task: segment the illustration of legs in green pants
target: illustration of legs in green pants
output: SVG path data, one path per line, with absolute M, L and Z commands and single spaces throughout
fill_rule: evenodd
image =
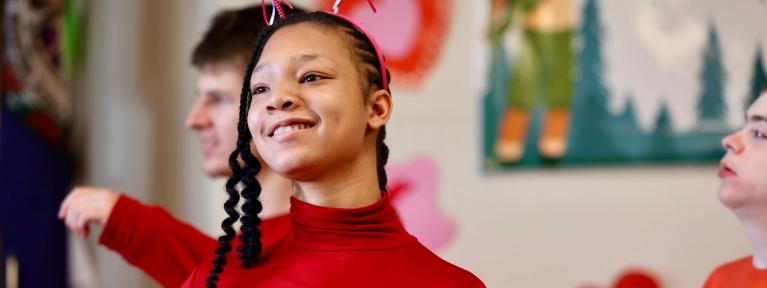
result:
M 495 153 L 499 160 L 507 162 L 517 161 L 523 157 L 525 140 L 530 123 L 530 119 L 537 104 L 544 104 L 545 110 L 538 147 L 541 156 L 551 159 L 560 159 L 566 151 L 573 91 L 573 55 L 571 43 L 573 31 L 541 32 L 525 29 L 521 38 L 522 43 L 510 74 L 507 95 L 507 107 L 502 117 L 495 145 Z

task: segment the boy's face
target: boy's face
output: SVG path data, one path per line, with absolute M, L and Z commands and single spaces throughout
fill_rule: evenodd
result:
M 228 157 L 235 148 L 237 137 L 236 125 L 238 120 L 239 104 L 243 75 L 243 67 L 239 61 L 228 61 L 205 64 L 199 71 L 196 82 L 196 88 L 197 100 L 188 114 L 185 126 L 197 132 L 204 157 L 202 168 L 209 177 L 225 177 L 231 175 L 231 171 L 228 165 Z
M 751 207 L 764 210 L 767 205 L 767 93 L 764 93 L 748 108 L 745 127 L 727 136 L 721 142 L 727 151 L 721 162 L 719 173 L 721 184 L 718 195 L 721 202 L 733 210 Z

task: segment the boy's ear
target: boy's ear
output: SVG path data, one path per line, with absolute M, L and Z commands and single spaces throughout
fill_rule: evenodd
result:
M 381 89 L 372 93 L 369 99 L 369 103 L 368 108 L 369 112 L 368 123 L 368 127 L 373 130 L 377 130 L 387 123 L 391 115 L 392 110 L 393 106 L 391 95 L 387 90 Z

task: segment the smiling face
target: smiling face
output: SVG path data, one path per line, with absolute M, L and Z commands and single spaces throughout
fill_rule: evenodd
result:
M 719 173 L 721 184 L 718 195 L 722 203 L 734 210 L 751 207 L 762 210 L 767 206 L 767 93 L 763 93 L 750 107 L 747 112 L 747 121 L 745 126 L 741 129 L 724 138 L 722 143 L 727 152 L 722 160 Z
M 230 175 L 231 171 L 228 162 L 229 155 L 235 148 L 237 133 L 236 128 L 243 74 L 240 61 L 233 60 L 224 62 L 215 62 L 202 66 L 197 77 L 196 87 L 198 98 L 187 116 L 186 123 L 187 127 L 197 132 L 201 146 L 203 157 L 203 170 L 209 177 L 222 177 Z
M 250 79 L 252 98 L 247 120 L 249 128 L 257 148 L 266 163 L 275 171 L 285 177 L 299 181 L 311 181 L 329 171 L 337 171 L 359 162 L 361 158 L 373 159 L 372 173 L 375 173 L 375 132 L 388 121 L 390 105 L 388 92 L 385 96 L 387 105 L 383 114 L 372 99 L 384 92 L 373 92 L 363 83 L 361 74 L 344 38 L 344 32 L 334 28 L 321 28 L 309 23 L 298 23 L 281 28 L 267 41 Z

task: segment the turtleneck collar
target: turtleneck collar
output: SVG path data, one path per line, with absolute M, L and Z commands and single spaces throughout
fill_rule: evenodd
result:
M 382 193 L 383 197 L 378 201 L 368 206 L 350 209 L 330 208 L 313 205 L 291 197 L 291 216 L 293 224 L 291 233 L 288 241 L 291 245 L 306 249 L 322 251 L 367 251 L 391 249 L 417 242 L 415 238 L 405 231 L 396 212 L 390 202 L 389 193 Z

